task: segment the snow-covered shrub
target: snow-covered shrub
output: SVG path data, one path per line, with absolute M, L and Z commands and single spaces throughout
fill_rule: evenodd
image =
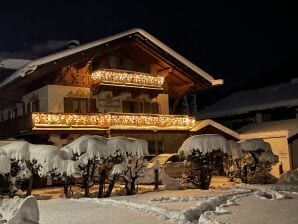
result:
M 185 158 L 184 164 L 189 168 L 187 173 L 183 176 L 186 182 L 190 182 L 202 189 L 208 189 L 210 184 L 213 171 L 217 170 L 217 171 L 223 168 L 223 163 L 227 155 L 231 155 L 230 147 L 227 140 L 223 137 L 219 135 L 213 134 L 207 134 L 205 135 L 196 135 L 186 139 L 178 151 L 179 156 Z
M 273 165 L 278 162 L 278 157 L 273 154 L 270 144 L 265 142 L 261 139 L 249 139 L 247 140 L 239 141 L 240 146 L 242 150 L 243 154 L 241 161 L 241 173 L 240 177 L 243 182 L 252 184 L 256 183 L 261 184 L 271 183 L 276 180 L 270 173 Z
M 122 161 L 117 163 L 114 158 L 114 163 L 113 167 L 111 171 L 110 179 L 111 181 L 110 186 L 106 194 L 107 196 L 111 193 L 113 185 L 117 179 L 121 178 L 125 182 L 125 186 L 126 194 L 130 195 L 136 193 L 136 185 L 138 177 L 144 175 L 147 163 L 147 160 L 144 160 L 144 156 L 148 155 L 148 145 L 147 141 L 139 139 L 128 138 L 122 137 L 114 137 L 109 139 L 109 148 L 114 152 L 113 154 L 118 161 Z
M 243 154 L 239 144 L 236 142 L 232 140 L 227 141 L 229 142 L 231 154 L 227 156 L 227 157 L 224 163 L 224 168 L 225 174 L 229 177 L 231 181 L 234 181 L 236 177 L 237 179 L 240 178 L 241 170 L 241 161 Z
M 29 163 L 30 155 L 29 148 L 29 144 L 24 141 L 20 141 L 0 146 L 0 177 L 1 185 L 3 186 L 0 193 L 3 194 L 7 194 L 12 197 L 16 191 L 21 187 L 22 182 L 30 177 L 31 173 L 27 166 Z
M 89 196 L 89 187 L 98 179 L 100 183 L 99 186 L 99 197 L 103 197 L 103 190 L 106 179 L 110 181 L 108 192 L 107 190 L 106 195 L 110 194 L 116 181 L 121 177 L 125 180 L 127 180 L 127 176 L 131 176 L 132 181 L 128 180 L 129 183 L 133 183 L 133 187 L 140 171 L 140 163 L 139 159 L 148 154 L 148 146 L 146 141 L 142 140 L 123 137 L 118 137 L 106 138 L 101 136 L 91 135 L 93 136 L 87 135 L 79 138 L 60 149 L 60 157 L 63 157 L 61 172 L 66 179 L 81 173 L 82 179 L 81 185 L 85 190 L 85 196 Z M 70 160 L 67 163 L 64 159 Z M 129 171 L 131 174 L 127 175 Z M 99 177 L 95 178 L 97 174 Z M 137 164 L 136 168 L 134 164 Z

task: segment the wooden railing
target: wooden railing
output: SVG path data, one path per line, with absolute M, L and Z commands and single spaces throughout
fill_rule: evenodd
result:
M 55 128 L 59 128 L 86 129 L 90 128 L 103 129 L 141 129 L 164 130 L 187 130 L 191 129 L 194 125 L 195 119 L 189 116 L 173 115 L 145 114 L 117 113 L 111 113 L 103 114 L 99 113 L 85 114 L 77 114 L 55 113 L 32 113 L 32 120 L 34 129 Z

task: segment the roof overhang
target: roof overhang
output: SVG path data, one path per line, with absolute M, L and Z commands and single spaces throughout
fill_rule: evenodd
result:
M 216 86 L 224 84 L 222 79 L 215 79 L 210 75 L 191 62 L 169 47 L 145 31 L 141 29 L 131 29 L 131 30 L 107 37 L 96 41 L 81 45 L 75 48 L 70 49 L 37 59 L 25 65 L 14 73 L 0 84 L 0 89 L 11 84 L 21 78 L 28 76 L 32 73 L 36 71 L 38 67 L 48 63 L 54 63 L 58 60 L 72 55 L 80 53 L 83 54 L 86 50 L 103 45 L 108 46 L 110 42 L 111 42 L 124 37 L 131 38 L 136 35 L 142 36 L 144 40 L 149 42 L 162 50 L 162 51 L 171 56 L 181 63 L 187 68 L 191 70 L 195 73 L 201 78 L 202 78 L 212 86 Z

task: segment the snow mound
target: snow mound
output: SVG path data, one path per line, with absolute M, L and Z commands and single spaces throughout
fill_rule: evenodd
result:
M 273 190 L 271 190 L 267 189 L 269 190 L 257 191 L 255 192 L 255 196 L 260 198 L 262 199 L 279 200 L 287 198 L 286 195 L 280 192 Z
M 187 209 L 184 210 L 180 215 L 180 219 L 184 220 L 189 221 L 199 220 L 202 215 L 206 212 L 209 213 L 216 210 L 222 212 L 222 209 L 219 209 L 221 205 L 223 205 L 227 204 L 229 200 L 234 199 L 235 201 L 235 196 L 239 197 L 242 196 L 246 196 L 250 194 L 251 192 L 250 190 L 240 189 L 239 190 L 235 190 L 234 192 L 228 194 L 211 197 L 207 200 L 202 202 L 198 202 L 197 206 L 191 207 Z M 203 222 L 201 221 L 201 223 L 205 223 Z
M 206 134 L 204 135 L 197 135 L 190 137 L 184 141 L 184 142 L 180 148 L 179 147 L 178 154 L 180 155 L 182 154 L 187 155 L 191 155 L 193 151 L 193 150 L 197 150 L 204 154 L 220 149 L 223 152 L 230 155 L 231 154 L 230 147 L 228 142 L 225 138 L 220 135 L 212 134 Z
M 33 196 L 28 196 L 22 201 L 17 210 L 14 214 L 12 218 L 9 221 L 8 219 L 8 224 L 38 224 L 39 222 L 39 210 L 36 198 Z

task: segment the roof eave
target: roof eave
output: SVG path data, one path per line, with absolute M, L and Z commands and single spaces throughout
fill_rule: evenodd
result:
M 150 34 L 143 30 L 138 28 L 134 28 L 124 32 L 107 37 L 99 40 L 84 44 L 75 48 L 69 49 L 46 56 L 33 61 L 25 65 L 14 73 L 0 84 L 0 89 L 12 82 L 18 77 L 23 77 L 35 71 L 37 67 L 43 64 L 57 60 L 63 57 L 69 56 L 76 53 L 107 43 L 120 38 L 138 33 L 146 38 L 172 56 L 206 80 L 213 86 L 223 85 L 223 79 L 215 79 L 210 75 L 191 62 L 175 51 L 154 37 Z

